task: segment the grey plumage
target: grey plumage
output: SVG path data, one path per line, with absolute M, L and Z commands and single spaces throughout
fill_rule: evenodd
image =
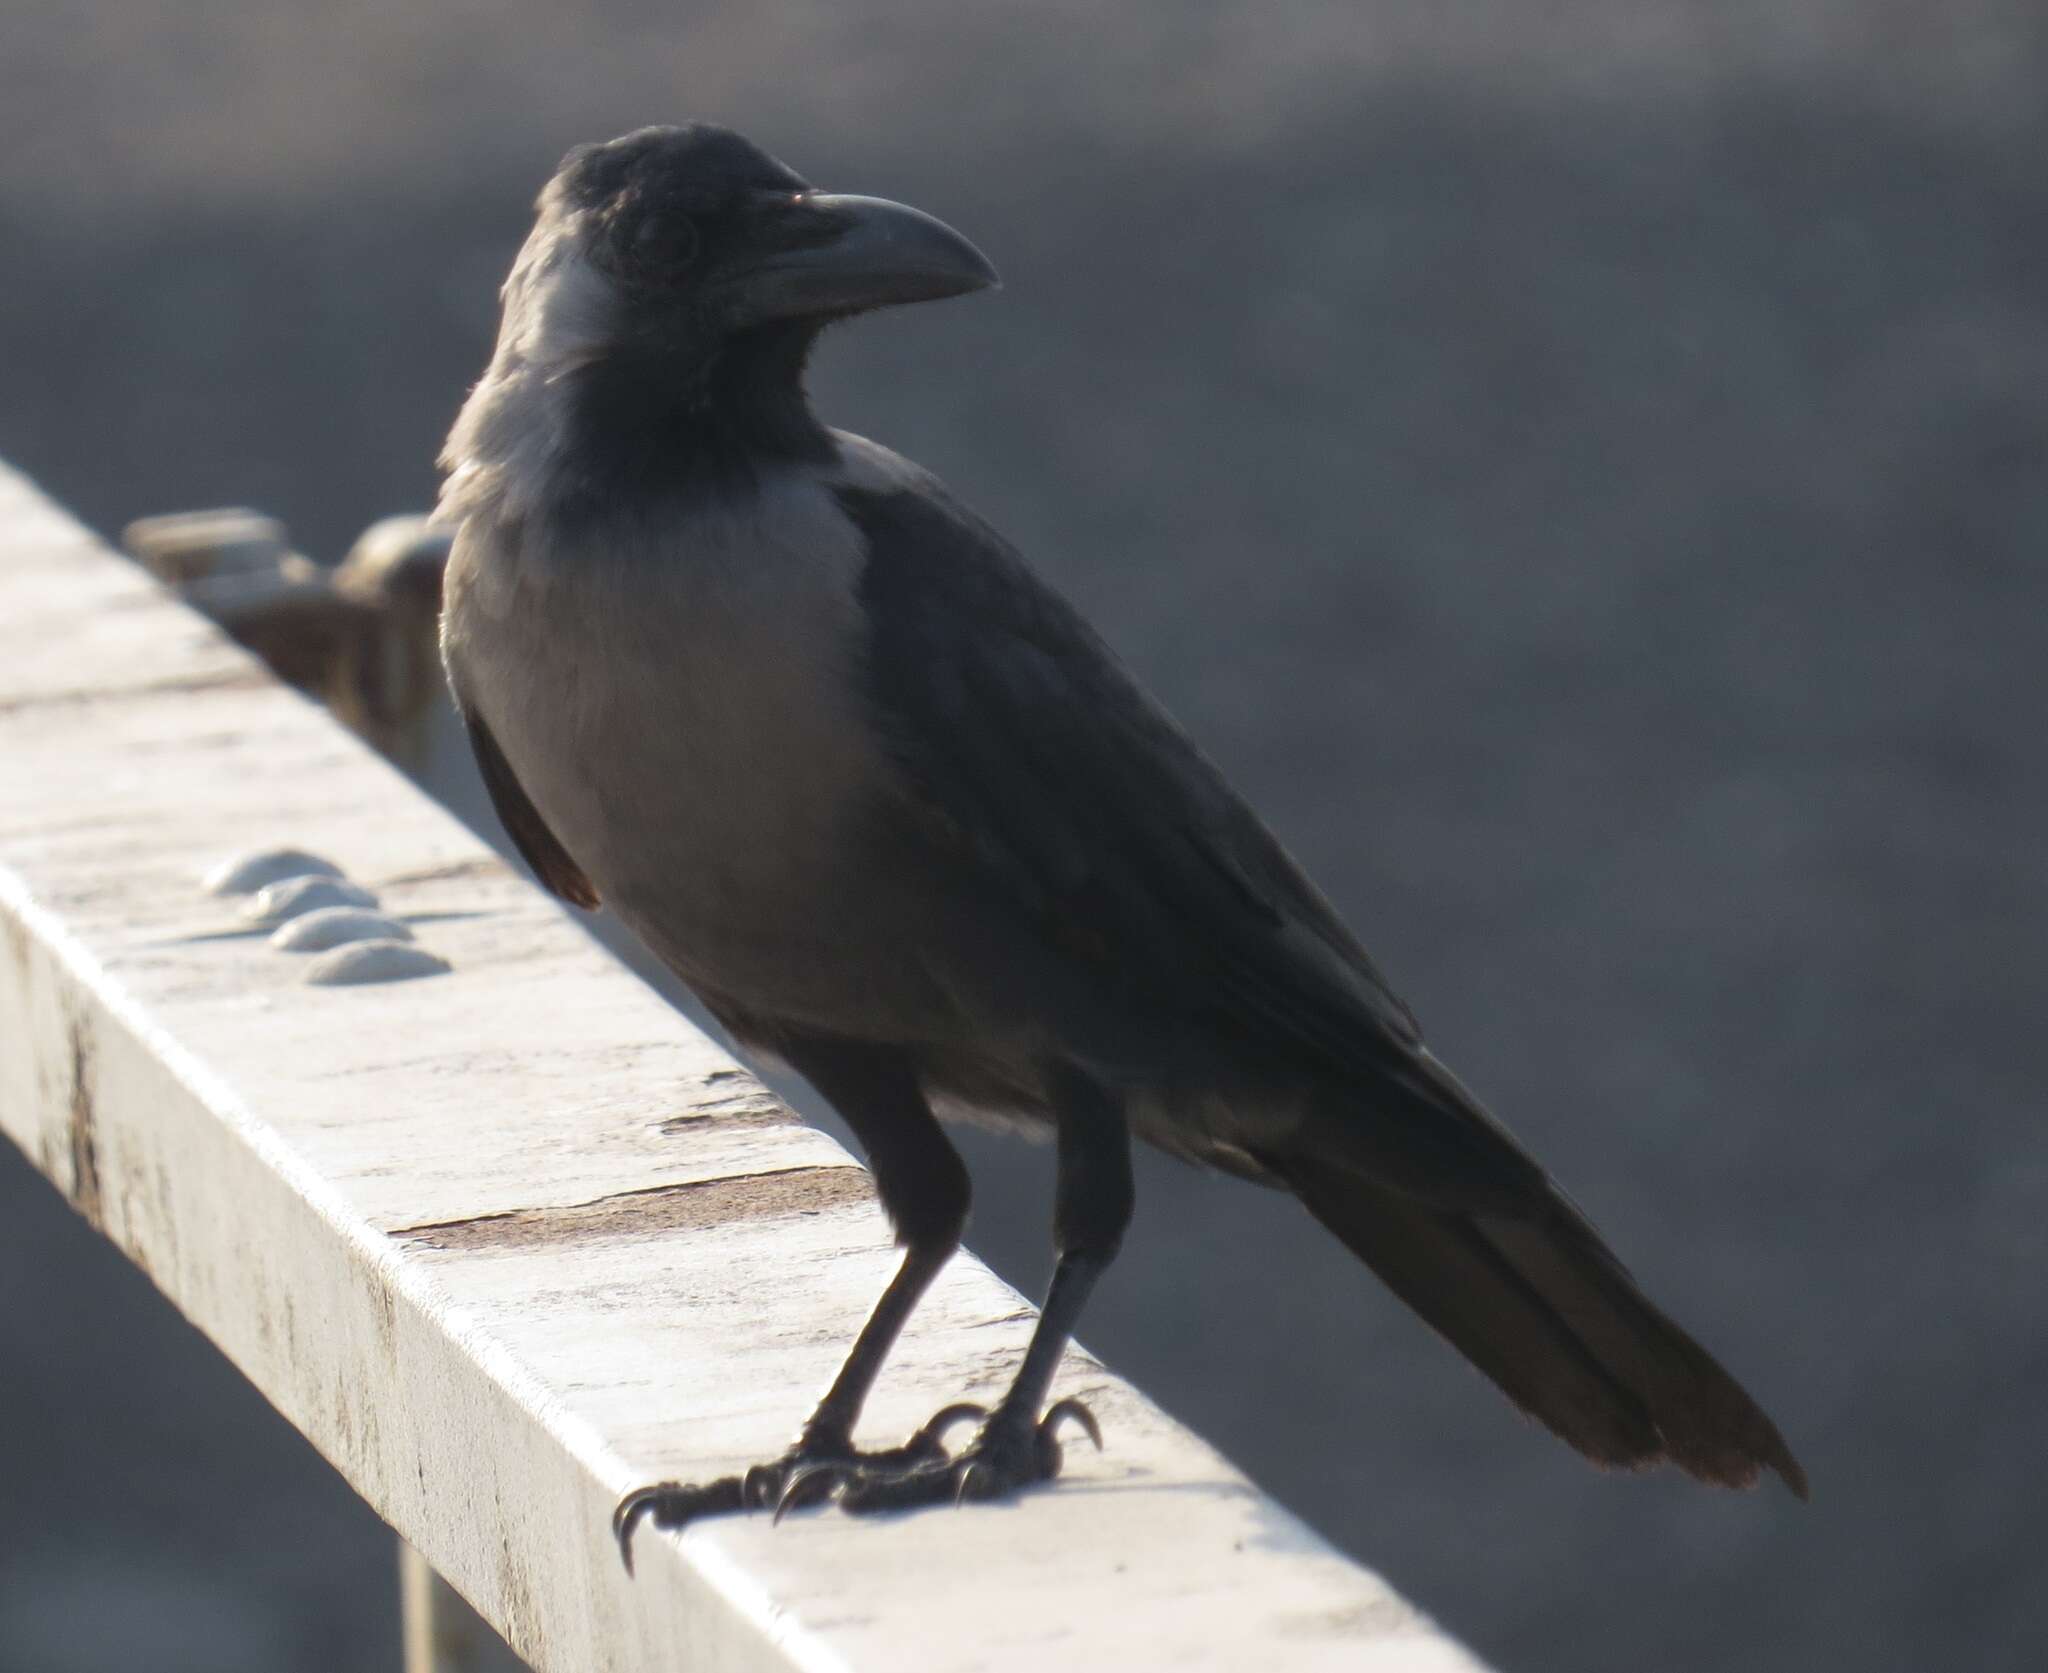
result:
M 893 1503 L 888 1483 L 946 1475 L 931 1446 L 886 1468 L 851 1454 L 848 1430 L 880 1352 L 956 1235 L 966 1190 L 928 1111 L 1054 1128 L 1062 1139 L 1063 1315 L 1113 1253 L 1129 1208 L 1123 1126 L 1163 1149 L 1294 1194 L 1521 1406 L 1601 1463 L 1644 1465 L 1666 1456 L 1704 1479 L 1740 1485 L 1770 1466 L 1802 1493 L 1805 1479 L 1769 1420 L 1711 1358 L 1656 1310 L 1537 1164 L 1424 1047 L 1413 1017 L 1330 907 L 1254 815 L 1073 610 L 929 475 L 880 446 L 817 425 L 801 393 L 802 360 L 822 324 L 865 308 L 978 288 L 993 275 L 959 236 L 895 205 L 827 197 L 723 129 L 648 130 L 570 156 L 508 281 L 498 350 L 449 439 L 441 515 L 457 527 L 443 630 L 448 671 L 505 825 L 548 887 L 584 907 L 603 898 L 745 1043 L 803 1068 L 861 1131 L 907 1248 L 905 1273 L 775 1484 L 779 1492 L 827 1456 L 854 1498 Z M 1050 1471 L 996 1445 L 1045 1392 L 1023 1377 L 958 1474 L 1002 1489 Z M 669 1521 L 728 1503 L 669 1487 L 641 1505 Z

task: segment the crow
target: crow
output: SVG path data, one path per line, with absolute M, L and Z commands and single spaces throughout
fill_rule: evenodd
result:
M 1547 1173 L 1436 1057 L 1375 963 L 1263 824 L 1074 609 L 932 475 L 879 445 L 820 423 L 804 390 L 805 361 L 824 327 L 872 309 L 971 293 L 997 283 L 988 260 L 941 221 L 886 199 L 826 194 L 728 128 L 658 126 L 571 151 L 547 186 L 506 285 L 497 347 L 448 437 L 439 518 L 454 529 L 441 634 L 451 688 L 504 827 L 545 887 L 581 908 L 607 903 L 745 1048 L 794 1068 L 842 1114 L 864 1148 L 903 1257 L 836 1379 L 785 1454 L 737 1478 L 644 1488 L 621 1503 L 614 1526 L 627 1561 L 635 1522 L 836 1499 L 856 1511 L 1005 1496 L 1058 1473 L 1063 1425 L 1101 1435 L 1079 1401 L 1046 1402 L 1057 1361 L 1132 1215 L 1131 1135 L 1192 1162 L 1290 1194 L 1524 1411 L 1599 1465 L 1641 1468 L 1666 1460 L 1707 1483 L 1746 1487 L 1767 1467 L 1804 1498 L 1806 1477 L 1771 1420 L 1717 1362 L 1654 1304 Z M 894 1339 L 963 1233 L 971 1182 L 940 1121 L 955 1117 L 1049 1132 L 1056 1142 L 1055 1271 L 1021 1368 L 993 1411 L 956 1402 L 895 1449 L 858 1451 L 853 1426 Z M 945 1437 L 967 1418 L 979 1429 L 956 1453 Z

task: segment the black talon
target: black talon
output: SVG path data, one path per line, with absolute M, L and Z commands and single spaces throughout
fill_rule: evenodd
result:
M 638 1489 L 625 1496 L 614 1510 L 613 1529 L 627 1573 L 633 1574 L 632 1537 L 640 1521 L 651 1518 L 657 1527 L 675 1530 L 702 1516 L 727 1513 L 744 1507 L 745 1486 L 740 1477 L 726 1477 L 701 1485 L 687 1485 L 670 1482 Z
M 775 1505 L 771 1524 L 778 1526 L 790 1510 L 812 1501 L 799 1497 L 807 1484 L 821 1477 L 836 1479 L 850 1473 L 849 1464 L 840 1460 L 820 1460 L 799 1465 L 788 1473 Z M 829 1496 L 831 1483 L 828 1479 L 824 1493 L 817 1495 L 819 1499 Z
M 1063 1423 L 1070 1420 L 1080 1426 L 1099 1452 L 1103 1447 L 1101 1429 L 1090 1409 L 1080 1399 L 1069 1397 L 1058 1402 L 1045 1413 L 1033 1431 L 1041 1477 L 1048 1480 L 1058 1477 L 1063 1465 L 1064 1455 L 1058 1433 Z
M 926 1422 L 913 1436 L 908 1450 L 929 1451 L 944 1455 L 944 1436 L 953 1426 L 966 1421 L 985 1423 L 989 1415 L 987 1408 L 977 1403 L 962 1401 L 948 1405 Z
M 626 1495 L 615 1509 L 612 1520 L 612 1530 L 629 1577 L 634 1570 L 631 1542 L 633 1533 L 640 1519 L 649 1513 L 662 1493 L 675 1489 L 677 1483 L 640 1489 Z
M 740 1508 L 747 1510 L 770 1509 L 778 1505 L 794 1481 L 820 1467 L 837 1467 L 855 1456 L 847 1443 L 836 1441 L 817 1443 L 800 1441 L 780 1458 L 750 1467 L 745 1474 L 744 1504 Z
M 978 1476 L 990 1476 L 993 1489 L 993 1472 L 988 1470 L 980 1460 L 976 1459 L 969 1462 L 959 1474 L 953 1497 L 954 1508 L 958 1509 L 965 1503 Z
M 1070 1419 L 1079 1425 L 1091 1440 L 1096 1450 L 1100 1453 L 1104 1445 L 1101 1429 L 1090 1408 L 1078 1398 L 1070 1397 L 1061 1400 L 1048 1410 L 1038 1425 L 1039 1433 L 1055 1441 L 1062 1421 Z

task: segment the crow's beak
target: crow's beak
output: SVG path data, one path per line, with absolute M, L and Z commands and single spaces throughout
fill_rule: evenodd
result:
M 841 315 L 884 306 L 939 299 L 984 289 L 1000 283 L 992 265 L 966 238 L 936 218 L 902 204 L 874 197 L 805 194 L 778 219 L 780 250 L 755 264 L 745 280 L 745 311 L 757 320 Z

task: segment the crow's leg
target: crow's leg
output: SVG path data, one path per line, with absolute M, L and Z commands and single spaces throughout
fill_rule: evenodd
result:
M 1101 1446 L 1094 1416 L 1076 1399 L 1044 1408 L 1054 1372 L 1095 1283 L 1115 1256 L 1132 1215 L 1134 1199 L 1128 1126 L 1119 1100 L 1094 1082 L 1068 1070 L 1054 1084 L 1058 1130 L 1058 1175 L 1055 1232 L 1057 1262 L 1038 1324 L 1011 1386 L 972 1442 L 955 1457 L 863 1461 L 846 1471 L 841 1501 L 847 1510 L 866 1511 L 1006 1496 L 1020 1487 L 1056 1476 L 1062 1463 L 1057 1430 L 1070 1418 Z M 932 1421 L 942 1424 L 961 1410 L 953 1406 Z
M 870 1455 L 855 1452 L 851 1435 L 870 1390 L 902 1327 L 937 1274 L 958 1247 L 970 1200 L 970 1180 L 963 1163 L 931 1112 L 907 1056 L 894 1048 L 831 1040 L 782 1040 L 777 1049 L 842 1114 L 865 1148 L 878 1191 L 904 1252 L 902 1263 L 881 1296 L 834 1381 L 786 1454 L 737 1476 L 694 1485 L 665 1483 L 628 1494 L 614 1513 L 614 1530 L 630 1571 L 632 1531 L 643 1517 L 671 1529 L 702 1516 L 762 1507 L 785 1508 L 825 1497 L 842 1472 L 870 1463 L 886 1470 L 944 1460 L 943 1435 L 956 1420 L 984 1415 L 978 1406 L 953 1406 L 939 1413 L 901 1447 Z

